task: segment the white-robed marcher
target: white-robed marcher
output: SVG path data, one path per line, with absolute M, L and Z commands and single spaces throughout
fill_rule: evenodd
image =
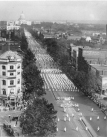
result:
M 67 117 L 70 117 L 68 116 L 70 115 L 66 114 Z
M 71 120 L 69 116 L 68 121 L 70 121 Z
M 90 117 L 90 122 L 92 119 L 92 117 Z
M 88 130 L 88 127 L 84 128 L 87 130 Z
M 101 128 L 97 127 L 97 131 L 101 130 L 99 129 Z
M 74 117 L 74 114 L 72 112 L 72 117 Z
M 77 104 L 77 107 L 79 107 L 79 104 Z
M 107 117 L 105 116 L 104 115 L 104 119 L 105 121 Z
M 78 127 L 76 127 L 76 131 L 78 131 Z
M 81 116 L 80 118 L 80 122 L 82 120 Z
M 79 107 L 78 109 L 78 113 L 80 111 Z
M 58 126 L 56 129 L 57 133 L 58 131 Z
M 64 132 L 66 132 L 66 126 L 64 129 Z
M 66 121 L 66 117 L 64 117 L 64 121 Z
M 82 112 L 81 111 L 80 116 L 82 116 Z
M 58 120 L 59 121 L 60 121 L 59 117 Z
M 66 109 L 64 107 L 64 112 L 66 112 Z
M 97 120 L 99 120 L 99 116 L 97 116 Z
M 93 113 L 93 108 L 91 110 Z

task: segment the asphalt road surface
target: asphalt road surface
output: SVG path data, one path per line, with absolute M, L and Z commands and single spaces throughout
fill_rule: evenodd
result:
M 63 136 L 64 137 L 87 137 L 92 136 L 86 130 L 82 122 L 79 120 L 81 112 L 82 112 L 83 116 L 82 116 L 87 125 L 94 137 L 107 137 L 107 120 L 104 120 L 104 116 L 105 116 L 101 111 L 98 106 L 89 99 L 86 97 L 81 93 L 76 91 L 74 84 L 68 79 L 66 75 L 62 73 L 62 72 L 58 67 L 49 54 L 47 54 L 46 50 L 41 47 L 28 32 L 25 32 L 26 35 L 28 40 L 29 45 L 29 49 L 30 47 L 34 53 L 37 60 L 36 63 L 39 69 L 40 71 L 41 69 L 41 76 L 43 77 L 44 81 L 44 88 L 46 89 L 47 95 L 45 96 L 48 100 L 48 101 L 53 103 L 55 108 L 58 112 L 58 118 L 59 120 L 57 126 L 58 128 L 57 137 Z M 58 96 L 59 97 L 64 97 L 62 96 L 74 97 L 74 100 L 71 101 L 71 105 L 79 104 L 79 107 L 77 107 L 71 106 L 72 107 L 66 109 L 66 112 L 63 111 L 65 110 L 61 107 L 59 106 L 64 102 L 62 101 L 56 100 Z M 98 126 L 100 128 L 98 132 L 97 130 Z M 94 111 L 92 112 L 91 110 L 93 107 Z M 64 132 L 64 128 L 66 128 L 66 132 Z M 99 115 L 99 120 L 97 120 L 97 118 Z M 66 121 L 64 121 L 64 118 L 66 117 Z M 93 119 L 91 120 L 90 121 L 90 116 Z M 78 113 L 78 108 L 79 108 L 79 112 Z M 71 115 L 74 114 L 74 117 Z M 68 118 L 66 115 L 68 114 Z M 70 122 L 69 120 L 70 118 Z

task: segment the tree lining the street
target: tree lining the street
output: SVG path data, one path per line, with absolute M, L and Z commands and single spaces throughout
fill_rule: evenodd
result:
M 26 110 L 21 114 L 20 121 L 21 122 L 20 125 L 22 129 L 23 134 L 34 135 L 44 137 L 46 137 L 50 135 L 54 135 L 56 132 L 57 123 L 56 120 L 57 116 L 56 118 L 57 111 L 54 108 L 53 103 L 49 104 L 47 100 L 43 98 L 42 99 L 38 98 L 37 98 L 33 100 L 33 103 L 28 105 Z
M 24 90 L 24 98 L 27 99 L 29 98 L 32 93 L 34 95 L 32 96 L 38 97 L 43 96 L 45 93 L 46 95 L 46 93 L 43 87 L 44 86 L 44 82 L 42 78 L 41 77 L 40 72 L 37 68 L 35 63 L 31 63 L 33 64 L 28 65 L 24 70 L 22 74 L 23 80 L 24 78 L 24 82 L 23 84 L 25 89 Z
M 28 48 L 24 54 L 22 64 L 22 68 L 24 69 L 29 65 L 33 63 L 36 63 L 36 59 L 35 56 L 32 51 Z
M 44 86 L 44 82 L 36 65 L 36 60 L 35 56 L 31 50 L 29 49 L 27 49 L 24 53 L 22 65 L 23 71 L 22 73 L 24 90 L 23 91 L 23 100 L 25 100 L 27 102 L 26 109 L 21 115 L 20 122 L 21 123 L 20 126 L 22 130 L 23 134 L 27 134 L 31 136 L 34 135 L 36 135 L 42 137 L 53 136 L 56 132 L 56 128 L 57 124 L 56 119 L 56 115 L 57 111 L 54 108 L 53 103 L 49 104 L 47 100 L 42 96 L 46 94 L 46 93 L 43 87 Z
M 74 71 L 74 78 L 73 79 L 76 84 L 76 86 L 80 89 L 84 91 L 88 94 L 89 93 L 96 93 L 94 92 L 99 93 L 101 92 L 101 82 L 97 76 L 91 71 L 90 71 L 87 73 L 83 71 Z
M 43 79 L 41 77 L 40 72 L 37 67 L 36 64 L 36 59 L 34 53 L 29 49 L 27 49 L 23 57 L 22 66 L 23 70 L 22 74 L 23 80 L 24 91 L 23 92 L 23 98 L 25 99 L 29 99 L 30 95 L 41 96 L 45 94 L 45 92 L 43 88 L 44 84 Z

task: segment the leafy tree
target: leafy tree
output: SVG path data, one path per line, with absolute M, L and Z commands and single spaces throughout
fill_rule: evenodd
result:
M 35 63 L 31 63 L 33 64 L 28 65 L 24 70 L 22 74 L 22 76 L 24 80 L 23 84 L 25 89 L 24 92 L 24 97 L 25 99 L 29 99 L 29 98 L 32 93 L 34 96 L 38 96 L 39 97 L 45 94 L 46 94 L 44 89 L 43 88 L 44 83 L 42 78 L 41 77 L 40 72 L 37 68 Z
M 85 72 L 81 71 L 76 71 L 75 70 L 73 79 L 77 87 L 80 89 L 86 90 L 87 89 L 86 84 L 87 86 L 87 77 Z
M 83 90 L 88 93 L 93 92 L 93 91 L 96 92 L 100 92 L 101 90 L 101 82 L 98 76 L 97 76 L 91 71 L 90 71 L 87 73 L 86 73 L 83 71 L 75 71 L 75 74 L 73 78 L 74 82 L 78 88 Z
M 24 55 L 22 65 L 23 69 L 24 69 L 29 65 L 32 63 L 36 62 L 36 60 L 35 56 L 31 50 L 29 49 L 27 49 Z
M 27 40 L 24 34 L 23 36 L 22 34 L 21 38 L 20 42 L 21 40 L 21 50 L 25 52 L 27 50 L 28 46 Z
M 99 93 L 101 90 L 101 81 L 99 75 L 97 76 L 98 75 L 94 75 L 96 74 L 91 71 L 89 71 L 87 75 L 88 79 L 87 84 L 88 85 L 87 88 L 88 92 L 89 92 L 93 91 Z
M 32 135 L 44 137 L 49 137 L 47 136 L 55 135 L 56 131 L 57 122 L 56 121 L 56 115 L 57 111 L 54 110 L 54 107 L 52 103 L 50 104 L 43 98 L 41 99 L 38 98 L 34 99 L 33 103 L 28 105 L 26 110 L 21 114 L 20 123 L 21 121 L 20 125 L 22 129 L 22 133 L 25 134 L 27 134 L 31 136 Z

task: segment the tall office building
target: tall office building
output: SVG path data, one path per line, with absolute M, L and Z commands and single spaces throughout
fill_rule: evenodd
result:
M 14 52 L 9 50 L 7 51 L 0 56 L 0 98 L 1 102 L 5 103 L 5 105 L 9 97 L 10 103 L 14 103 L 18 100 L 20 100 L 22 95 L 21 88 L 21 57 L 16 53 L 18 52 Z

